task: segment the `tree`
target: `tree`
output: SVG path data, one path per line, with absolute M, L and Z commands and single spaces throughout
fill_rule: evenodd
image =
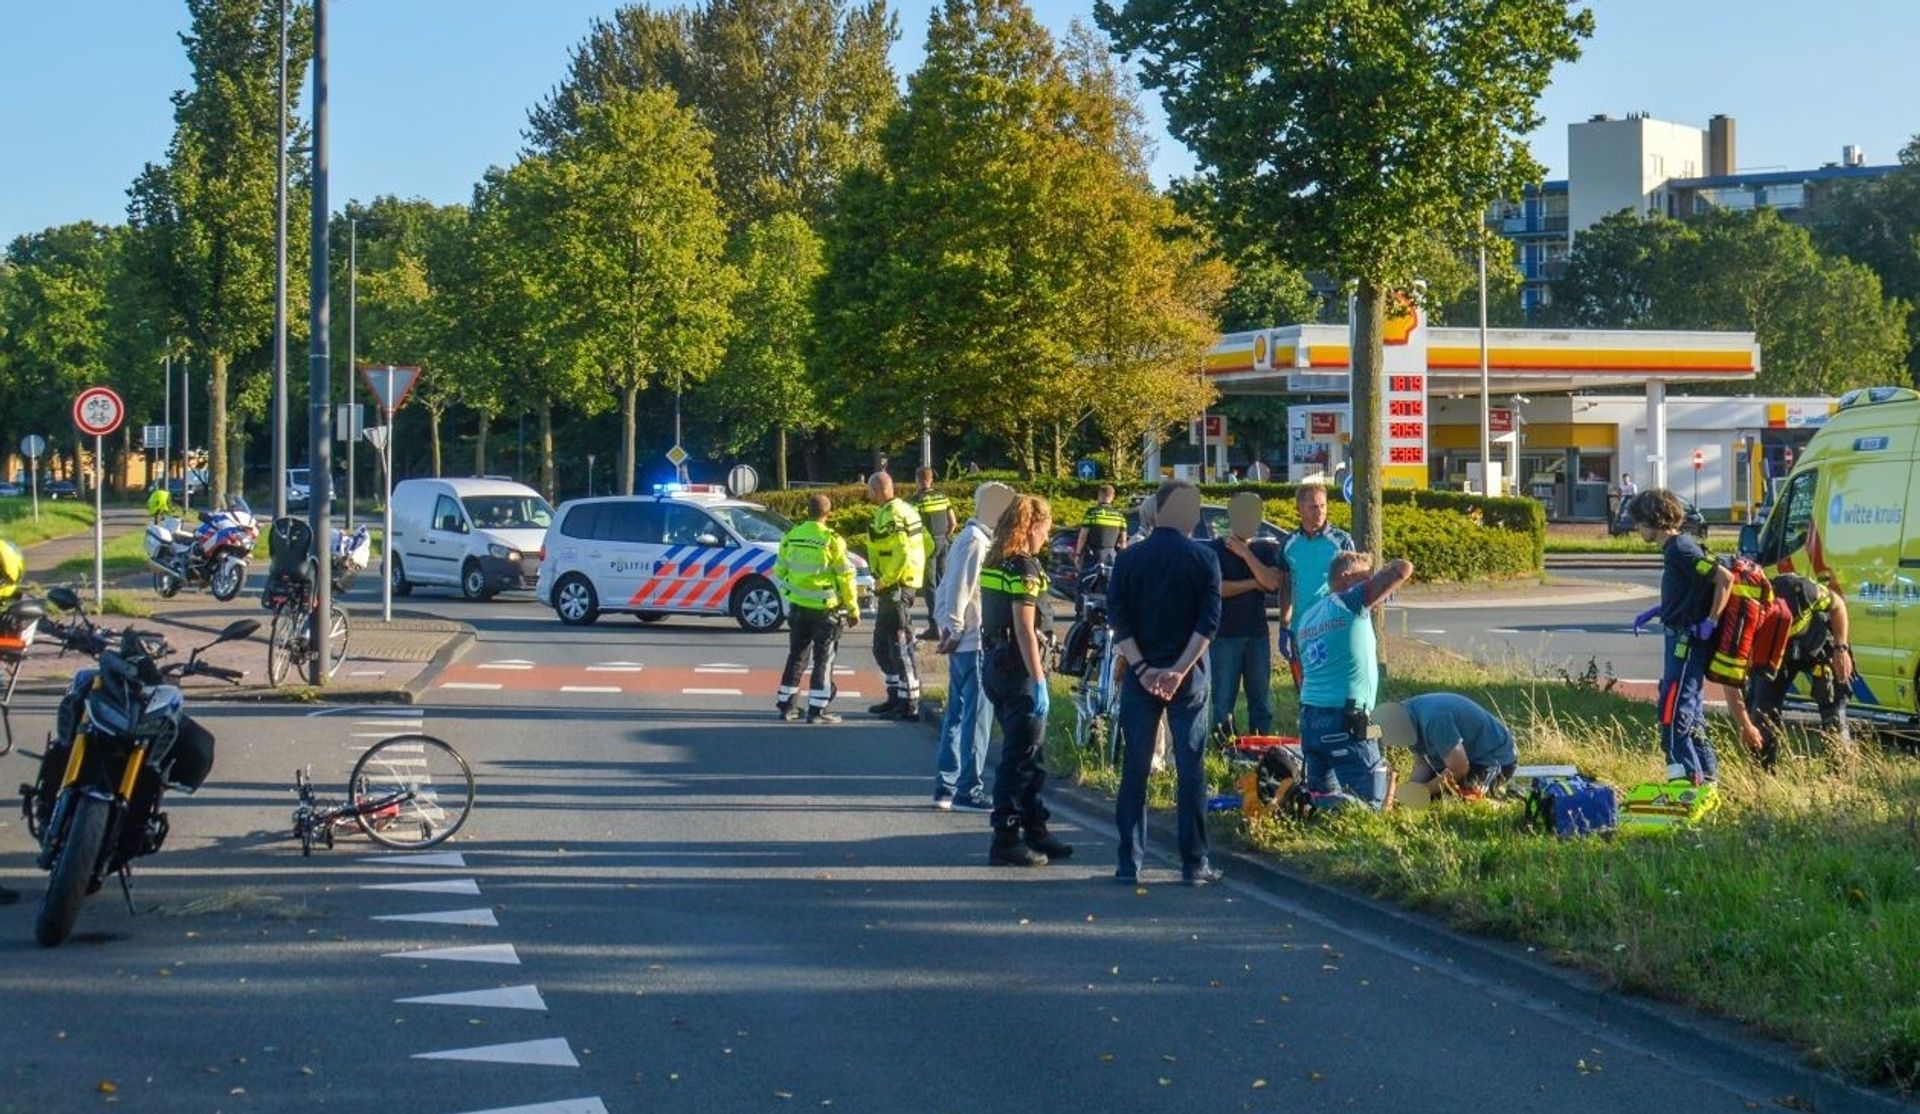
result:
M 775 469 L 778 488 L 788 486 L 788 434 L 820 428 L 825 420 L 807 369 L 805 354 L 813 331 L 813 290 L 823 270 L 820 239 L 800 216 L 784 212 L 750 226 L 735 240 L 730 255 L 743 280 L 732 308 L 738 329 L 707 395 L 728 433 L 726 449 L 737 452 L 760 442 L 770 430 L 775 436 Z
M 551 161 L 536 163 L 562 201 L 555 216 L 557 252 L 545 262 L 554 269 L 554 293 L 570 310 L 560 333 L 599 373 L 621 406 L 620 491 L 631 495 L 636 473 L 636 404 L 639 391 L 651 383 L 696 384 L 719 364 L 732 324 L 730 305 L 736 280 L 725 260 L 726 227 L 713 186 L 710 138 L 692 114 L 676 106 L 671 93 L 616 93 L 602 104 L 581 109 L 581 131 L 563 140 Z
M 878 130 L 898 99 L 887 53 L 897 37 L 897 23 L 883 0 L 709 0 L 698 8 L 664 12 L 633 6 L 618 8 L 611 20 L 595 20 L 586 40 L 572 52 L 567 79 L 531 114 L 530 137 L 548 152 L 582 130 L 585 111 L 623 92 L 668 88 L 714 134 L 715 182 L 736 229 L 781 212 L 796 212 L 814 222 L 826 213 L 844 172 L 876 158 Z
M 1884 384 L 1905 374 L 1910 305 L 1883 296 L 1878 276 L 1870 268 L 1847 259 L 1820 255 L 1806 229 L 1785 223 L 1771 209 L 1745 212 L 1716 211 L 1679 221 L 1622 213 L 1606 218 L 1577 239 L 1565 275 L 1553 288 L 1553 315 L 1562 324 L 1595 328 L 1716 329 L 1754 331 L 1764 353 L 1761 375 L 1751 389 L 1773 394 L 1837 394 L 1854 387 Z
M 1381 335 L 1390 291 L 1410 289 L 1435 240 L 1462 252 L 1487 235 L 1481 220 L 1489 205 L 1545 177 L 1520 138 L 1541 123 L 1535 104 L 1556 62 L 1571 61 L 1594 26 L 1591 11 L 1571 9 L 1567 0 L 1229 0 L 1199 9 L 1171 0 L 1096 0 L 1096 19 L 1123 51 L 1144 56 L 1143 82 L 1161 92 L 1171 131 L 1193 151 L 1229 242 L 1238 247 L 1265 246 L 1280 258 L 1331 273 L 1353 284 L 1358 310 L 1352 372 L 1355 429 L 1356 533 L 1364 550 L 1381 552 Z
M 1900 168 L 1883 178 L 1840 185 L 1816 212 L 1815 239 L 1825 251 L 1845 256 L 1876 271 L 1886 294 L 1912 304 L 1920 303 L 1920 136 L 1915 136 L 1899 154 Z M 1911 381 L 1920 386 L 1920 314 L 1909 317 L 1910 346 L 1908 368 Z
M 125 233 L 86 221 L 19 237 L 6 248 L 0 286 L 0 322 L 4 322 L 4 336 L 0 338 L 0 364 L 7 372 L 0 386 L 9 428 L 8 446 L 24 433 L 44 434 L 52 447 L 61 445 L 67 433 L 77 469 L 83 438 L 73 427 L 68 408 L 81 389 L 112 381 L 109 296 Z
M 142 265 L 172 299 L 172 310 L 187 341 L 207 360 L 208 452 L 213 484 L 228 484 L 228 371 L 233 356 L 262 343 L 272 330 L 274 275 L 274 197 L 280 0 L 187 0 L 191 29 L 181 36 L 192 71 L 192 86 L 173 95 L 176 128 L 165 165 L 147 164 L 130 189 L 129 219 L 138 234 Z M 301 3 L 288 30 L 288 90 L 299 88 L 311 48 L 311 12 Z M 294 252 L 296 221 L 289 221 L 289 280 L 303 272 Z M 303 129 L 290 115 L 287 133 L 296 144 Z

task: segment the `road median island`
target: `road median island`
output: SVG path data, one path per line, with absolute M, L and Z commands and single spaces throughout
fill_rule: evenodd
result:
M 1311 822 L 1219 812 L 1212 817 L 1216 839 L 1301 874 L 1433 915 L 1455 929 L 1525 943 L 1618 989 L 1723 1015 L 1799 1047 L 1809 1062 L 1858 1082 L 1912 1091 L 1920 1084 L 1920 818 L 1920 766 L 1869 741 L 1847 752 L 1816 738 L 1797 738 L 1772 775 L 1747 758 L 1721 719 L 1711 724 L 1722 759 L 1721 806 L 1699 829 L 1652 837 L 1562 840 L 1521 830 L 1520 804 L 1450 803 L 1425 812 L 1353 813 Z M 1491 707 L 1513 727 L 1523 763 L 1568 763 L 1621 790 L 1662 773 L 1652 704 L 1579 684 L 1495 672 L 1420 643 L 1390 637 L 1383 701 L 1436 690 L 1461 692 Z M 1071 696 L 1058 682 L 1049 752 L 1055 775 L 1111 797 L 1118 774 L 1100 755 L 1072 749 Z M 1290 732 L 1299 712 L 1292 684 L 1277 674 L 1274 705 L 1281 732 Z M 1207 772 L 1216 792 L 1232 792 L 1225 760 L 1209 755 Z M 1154 808 L 1171 808 L 1171 774 L 1154 776 Z M 1404 783 L 1410 770 L 1407 751 L 1387 751 Z

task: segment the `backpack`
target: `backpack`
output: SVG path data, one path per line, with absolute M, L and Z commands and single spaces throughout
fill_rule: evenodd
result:
M 1091 616 L 1083 616 L 1071 625 L 1064 640 L 1055 671 L 1066 676 L 1078 678 L 1082 677 L 1091 662 L 1095 636 L 1098 626 Z
M 1617 802 L 1613 788 L 1578 774 L 1567 776 L 1556 776 L 1536 780 L 1525 801 L 1524 823 L 1527 827 L 1564 838 L 1612 831 L 1617 825 Z
M 1727 603 L 1719 620 L 1706 670 L 1707 679 L 1725 685 L 1744 686 L 1756 659 L 1755 646 L 1768 622 L 1777 620 L 1779 610 L 1772 581 L 1760 565 L 1747 557 L 1735 557 L 1725 565 L 1732 574 L 1733 582 Z

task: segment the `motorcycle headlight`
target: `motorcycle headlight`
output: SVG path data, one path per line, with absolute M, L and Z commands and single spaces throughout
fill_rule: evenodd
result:
M 488 551 L 491 556 L 497 559 L 516 561 L 520 559 L 521 555 L 518 551 L 499 544 L 489 544 Z

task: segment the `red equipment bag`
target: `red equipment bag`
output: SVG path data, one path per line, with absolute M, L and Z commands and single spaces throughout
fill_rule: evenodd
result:
M 1768 644 L 1777 636 L 1784 647 L 1784 629 L 1776 636 L 1766 628 L 1774 624 L 1774 617 L 1785 610 L 1778 603 L 1771 580 L 1760 565 L 1746 557 L 1735 557 L 1727 564 L 1734 578 L 1730 594 L 1717 626 L 1712 655 L 1706 667 L 1706 679 L 1725 685 L 1744 686 L 1755 661 L 1769 661 L 1755 653 L 1765 633 Z

